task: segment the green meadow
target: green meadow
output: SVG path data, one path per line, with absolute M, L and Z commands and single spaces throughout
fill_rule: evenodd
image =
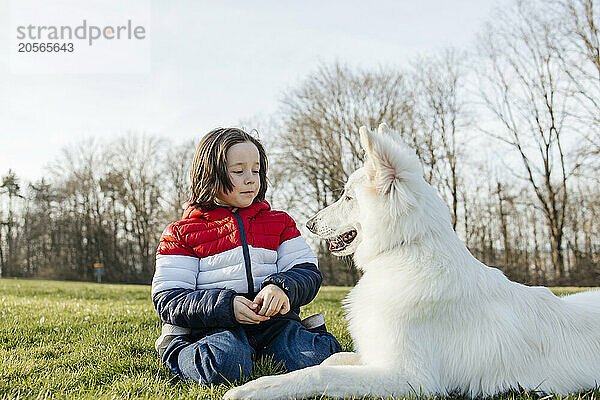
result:
M 160 362 L 153 346 L 160 331 L 160 323 L 151 303 L 149 286 L 9 279 L 0 279 L 0 399 L 219 399 L 229 387 L 206 387 L 182 381 L 172 375 Z M 340 303 L 350 288 L 323 287 L 315 301 L 303 308 L 303 317 L 319 311 L 325 314 L 327 326 L 347 351 L 352 350 L 352 342 L 347 332 Z M 267 360 L 260 360 L 255 367 L 254 376 L 283 372 L 280 368 Z M 536 397 L 528 394 L 507 394 L 497 399 L 527 399 Z M 599 391 L 582 394 L 574 398 L 595 400 L 599 398 Z M 582 289 L 568 288 L 554 288 L 556 294 L 571 293 Z

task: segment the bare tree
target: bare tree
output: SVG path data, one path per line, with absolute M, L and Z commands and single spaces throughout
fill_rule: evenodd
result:
M 596 0 L 554 0 L 547 5 L 554 10 L 555 20 L 561 19 L 555 25 L 561 34 L 553 44 L 556 55 L 563 62 L 565 71 L 571 80 L 573 93 L 578 101 L 577 105 L 571 111 L 581 123 L 580 127 L 591 146 L 587 146 L 588 152 L 594 155 L 600 153 L 600 36 L 599 32 L 600 24 L 600 6 Z
M 92 279 L 92 265 L 104 259 L 103 250 L 102 229 L 104 217 L 104 203 L 99 184 L 100 178 L 109 165 L 105 158 L 105 152 L 101 142 L 95 139 L 89 138 L 63 148 L 61 153 L 50 166 L 50 171 L 54 185 L 58 188 L 56 200 L 57 204 L 57 218 L 53 221 L 56 241 L 56 261 L 59 267 L 63 268 L 63 278 L 76 279 Z
M 322 66 L 297 87 L 284 95 L 281 112 L 281 132 L 278 143 L 280 150 L 274 152 L 273 174 L 277 179 L 289 182 L 287 192 L 294 192 L 295 208 L 307 217 L 336 200 L 342 192 L 343 185 L 350 173 L 360 166 L 363 157 L 358 138 L 358 128 L 362 125 L 376 126 L 385 121 L 402 134 L 409 135 L 415 122 L 408 120 L 413 113 L 412 98 L 403 73 L 389 69 L 381 69 L 377 71 L 354 71 L 345 66 L 337 64 L 330 67 Z M 327 259 L 330 255 L 326 248 L 322 247 L 320 256 L 330 265 L 338 261 Z M 354 282 L 359 277 L 352 269 Z
M 568 162 L 565 136 L 574 134 L 567 124 L 569 99 L 568 95 L 569 83 L 568 77 L 554 53 L 555 32 L 550 23 L 541 17 L 541 11 L 535 7 L 536 3 L 517 1 L 513 7 L 499 14 L 495 21 L 489 25 L 479 41 L 479 52 L 482 62 L 479 73 L 481 99 L 495 119 L 497 128 L 485 130 L 492 136 L 509 145 L 520 160 L 525 180 L 535 195 L 537 202 L 544 214 L 551 244 L 553 265 L 558 279 L 564 275 L 563 235 L 568 197 L 567 183 L 576 166 Z
M 183 207 L 189 199 L 189 195 L 190 169 L 196 143 L 194 140 L 189 140 L 173 146 L 169 148 L 166 155 L 165 176 L 167 177 L 164 191 L 162 196 L 168 204 L 168 208 L 172 210 L 169 214 L 170 219 L 175 220 L 180 218 L 183 211 Z
M 413 134 L 415 148 L 425 167 L 425 177 L 429 183 L 437 187 L 449 205 L 453 228 L 456 229 L 459 197 L 461 158 L 464 145 L 464 131 L 468 126 L 468 114 L 465 103 L 464 86 L 465 73 L 464 68 L 465 56 L 453 49 L 447 49 L 441 54 L 420 59 L 415 66 L 415 87 L 414 93 L 418 118 L 417 128 Z
M 25 206 L 23 212 L 23 241 L 25 264 L 23 268 L 24 276 L 56 277 L 56 271 L 52 274 L 48 274 L 48 268 L 54 265 L 56 270 L 56 251 L 57 253 L 55 229 L 52 222 L 55 220 L 54 210 L 55 198 L 53 193 L 54 188 L 43 178 L 38 181 L 28 185 Z
M 163 178 L 162 174 L 164 162 L 163 154 L 160 150 L 165 147 L 162 139 L 152 136 L 130 134 L 113 142 L 110 154 L 111 166 L 111 178 L 113 194 L 118 196 L 118 201 L 124 207 L 122 217 L 126 222 L 123 226 L 126 236 L 132 239 L 136 246 L 128 251 L 128 264 L 134 267 L 134 271 L 149 282 L 153 274 L 154 262 L 154 255 L 160 233 L 163 228 L 165 216 L 164 209 L 161 205 L 162 196 L 161 189 Z
M 600 232 L 599 214 L 600 208 L 600 192 L 595 184 L 591 184 L 584 182 L 579 182 L 571 193 L 572 200 L 567 211 L 568 228 L 565 235 L 569 252 L 567 254 L 572 255 L 568 259 L 572 279 L 582 285 L 596 285 L 600 276 L 600 247 L 598 243 L 598 239 Z
M 412 97 L 404 75 L 400 72 L 388 69 L 381 69 L 377 71 L 354 71 L 345 66 L 337 64 L 330 67 L 322 66 L 299 86 L 285 95 L 281 112 L 282 130 L 279 143 L 284 151 L 283 158 L 278 164 L 282 164 L 304 180 L 306 193 L 315 201 L 307 212 L 311 214 L 335 200 L 341 192 L 342 186 L 349 174 L 360 166 L 363 158 L 362 151 L 358 142 L 358 127 L 365 124 L 375 128 L 380 122 L 386 122 L 394 129 L 407 136 L 414 132 Z
M 501 182 L 497 181 L 496 193 L 498 202 L 498 211 L 500 223 L 500 227 L 502 238 L 504 254 L 504 264 L 507 265 L 510 263 L 510 258 L 511 248 L 509 240 L 509 236 L 507 222 L 508 211 L 506 205 L 507 200 L 510 201 L 506 196 L 506 195 Z
M 0 186 L 0 194 L 5 194 L 8 198 L 8 205 L 7 214 L 5 220 L 0 221 L 0 276 L 4 275 L 11 276 L 16 272 L 16 267 L 18 248 L 19 231 L 15 207 L 15 201 L 23 196 L 21 194 L 20 180 L 13 171 L 9 169 L 8 173 L 3 177 Z

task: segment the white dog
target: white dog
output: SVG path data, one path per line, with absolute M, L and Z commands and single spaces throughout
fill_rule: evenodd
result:
M 447 207 L 424 178 L 416 154 L 383 124 L 376 133 L 360 128 L 361 144 L 366 153 L 365 165 L 350 176 L 343 195 L 337 202 L 319 212 L 307 225 L 313 232 L 331 241 L 330 250 L 337 255 L 353 254 L 356 264 L 365 274 L 344 302 L 356 353 L 336 353 L 319 365 L 283 375 L 263 377 L 226 392 L 225 399 L 289 399 L 325 394 L 332 397 L 397 396 L 420 394 L 445 396 L 453 392 L 473 396 L 487 396 L 512 390 L 521 390 L 564 394 L 597 388 L 600 383 L 600 290 L 559 298 L 543 287 L 530 287 L 510 281 L 497 269 L 488 267 L 474 258 L 453 231 Z

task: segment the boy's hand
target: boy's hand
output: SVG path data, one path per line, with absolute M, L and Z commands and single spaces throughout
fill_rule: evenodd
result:
M 264 321 L 269 320 L 269 317 L 257 314 L 256 311 L 259 306 L 248 299 L 242 296 L 235 296 L 233 302 L 234 316 L 237 321 L 242 324 L 257 324 Z
M 262 306 L 260 308 L 257 312 L 261 316 L 263 315 L 269 317 L 278 313 L 285 314 L 290 311 L 290 302 L 288 297 L 282 289 L 273 284 L 268 284 L 259 292 L 253 302 Z

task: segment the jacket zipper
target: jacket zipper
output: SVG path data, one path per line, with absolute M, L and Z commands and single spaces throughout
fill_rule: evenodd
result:
M 233 213 L 237 221 L 241 240 L 243 249 L 243 253 L 245 265 L 246 274 L 248 289 L 248 294 L 254 297 L 254 285 L 251 267 L 249 252 L 246 235 L 242 218 L 237 212 Z

